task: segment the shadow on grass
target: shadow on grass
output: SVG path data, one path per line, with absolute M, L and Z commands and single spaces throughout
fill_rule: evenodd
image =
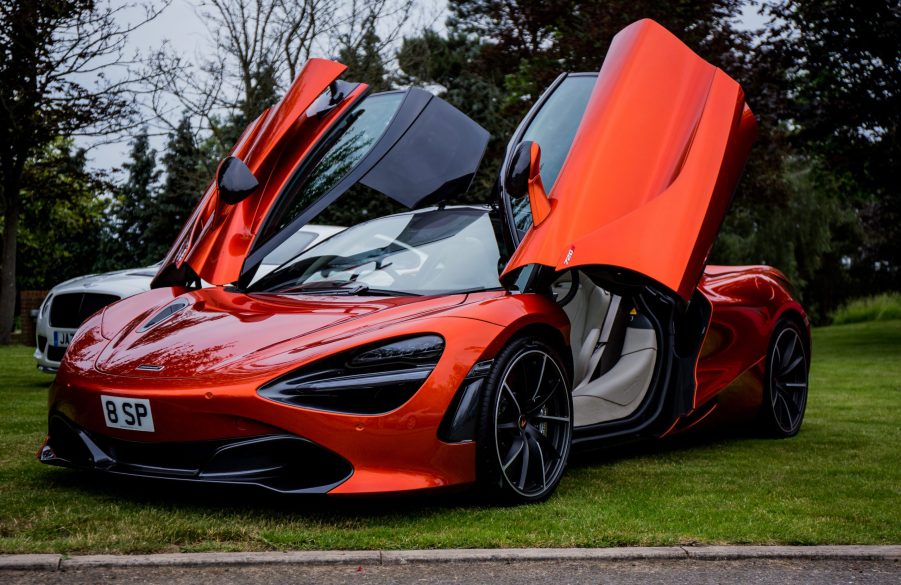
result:
M 260 519 L 286 520 L 295 519 L 324 519 L 333 520 L 366 518 L 380 520 L 402 516 L 406 519 L 422 518 L 456 509 L 475 509 L 498 505 L 471 488 L 388 495 L 363 496 L 285 495 L 252 486 L 219 485 L 157 479 L 135 478 L 80 470 L 44 468 L 36 478 L 41 488 L 60 492 L 61 496 L 124 502 L 132 505 L 161 507 L 205 514 L 251 514 Z M 751 427 L 740 426 L 693 431 L 664 440 L 648 440 L 588 451 L 576 449 L 570 460 L 570 468 L 598 467 L 628 459 L 658 456 L 669 453 L 704 448 L 726 447 L 742 441 L 759 437 Z
M 217 514 L 249 513 L 260 518 L 284 519 L 297 518 L 327 518 L 331 519 L 368 517 L 378 519 L 401 515 L 422 517 L 452 509 L 477 507 L 484 503 L 475 490 L 465 489 L 392 495 L 344 496 L 339 497 L 313 494 L 288 495 L 276 493 L 254 486 L 204 484 L 192 482 L 127 477 L 80 470 L 46 468 L 39 479 L 43 484 L 42 488 L 60 492 L 67 497 L 96 498 L 119 502 L 124 501 L 134 505 L 173 508 L 187 508 L 196 513 Z
M 695 428 L 668 438 L 660 439 L 644 439 L 604 445 L 599 447 L 575 449 L 570 457 L 569 468 L 593 467 L 641 457 L 653 457 L 673 453 L 687 452 L 703 448 L 707 449 L 724 448 L 750 440 L 762 438 L 758 429 L 752 421 L 737 423 L 733 421 L 731 424 L 721 423 Z

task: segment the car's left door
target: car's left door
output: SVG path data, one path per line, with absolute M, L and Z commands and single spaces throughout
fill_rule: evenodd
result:
M 466 192 L 479 165 L 489 137 L 487 131 L 445 101 L 417 88 L 368 95 L 367 85 L 335 81 L 345 67 L 333 62 L 314 60 L 309 63 L 281 101 L 252 124 L 232 150 L 258 185 L 249 195 L 233 203 L 226 200 L 216 183 L 211 185 L 175 243 L 154 280 L 153 286 L 181 285 L 199 279 L 215 285 L 250 282 L 263 260 L 306 224 L 358 183 L 411 209 Z

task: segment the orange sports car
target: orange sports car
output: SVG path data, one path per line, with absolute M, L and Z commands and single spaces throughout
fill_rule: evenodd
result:
M 476 485 L 506 502 L 540 501 L 555 491 L 573 447 L 666 436 L 687 429 L 717 411 L 752 415 L 767 432 L 783 438 L 797 433 L 805 411 L 810 351 L 808 319 L 781 272 L 765 266 L 707 266 L 708 255 L 749 152 L 756 124 L 739 85 L 654 22 L 643 19 L 616 35 L 600 73 L 563 74 L 542 95 L 511 138 L 491 205 L 450 205 L 468 190 L 488 142 L 488 132 L 449 104 L 418 88 L 370 94 L 366 85 L 339 80 L 344 66 L 326 60 L 310 60 L 283 99 L 247 127 L 156 274 L 153 290 L 110 305 L 83 323 L 65 356 L 49 397 L 49 434 L 38 456 L 45 463 L 123 475 L 257 486 L 284 493 L 369 494 Z M 391 202 L 405 210 L 352 226 L 263 274 L 257 271 L 296 231 L 328 209 L 356 202 Z

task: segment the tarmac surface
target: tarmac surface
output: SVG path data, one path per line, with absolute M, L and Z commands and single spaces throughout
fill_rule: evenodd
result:
M 169 585 L 192 585 L 197 583 L 278 585 L 293 584 L 329 585 L 343 583 L 366 585 L 409 583 L 428 585 L 474 583 L 489 583 L 493 585 L 535 585 L 664 583 L 668 585 L 801 583 L 894 585 L 901 582 L 901 562 L 894 560 L 755 559 L 718 561 L 704 560 L 644 559 L 626 561 L 499 561 L 370 565 L 306 565 L 276 564 L 225 566 L 149 566 L 83 567 L 49 572 L 40 570 L 7 570 L 0 573 L 0 583 L 16 584 L 72 585 L 102 583 L 139 583 Z
M 187 553 L 136 555 L 94 555 L 68 556 L 56 554 L 0 555 L 0 584 L 50 584 L 139 583 L 173 585 L 201 583 L 230 584 L 369 584 L 412 583 L 429 585 L 471 583 L 498 585 L 534 585 L 663 583 L 667 585 L 803 583 L 830 584 L 901 584 L 901 545 L 876 546 L 692 546 L 579 549 L 466 549 L 387 551 L 309 551 L 246 553 Z

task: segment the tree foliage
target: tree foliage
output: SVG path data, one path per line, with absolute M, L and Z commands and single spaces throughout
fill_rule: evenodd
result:
M 898 288 L 899 237 L 898 128 L 901 65 L 898 2 L 882 0 L 873 3 L 800 0 L 772 0 L 763 6 L 770 20 L 762 31 L 744 31 L 737 27 L 744 0 L 596 2 L 584 0 L 451 0 L 447 35 L 428 31 L 405 40 L 398 56 L 402 82 L 443 87 L 442 96 L 470 114 L 493 134 L 483 167 L 481 196 L 489 190 L 513 127 L 543 90 L 561 71 L 598 71 L 613 35 L 638 18 L 654 18 L 706 59 L 740 81 L 758 119 L 760 132 L 711 259 L 723 263 L 769 263 L 782 269 L 797 283 L 815 319 L 822 320 L 847 296 L 860 293 L 862 282 L 881 288 Z
M 107 270 L 140 266 L 146 260 L 146 234 L 153 215 L 155 190 L 158 186 L 160 171 L 157 167 L 156 151 L 151 148 L 147 129 L 145 126 L 131 142 L 130 158 L 123 166 L 128 175 L 123 183 L 114 190 L 115 195 L 110 207 L 103 243 L 104 253 L 95 265 L 96 270 Z
M 208 28 L 210 45 L 207 58 L 197 64 L 167 48 L 158 51 L 154 70 L 157 74 L 153 92 L 152 107 L 161 121 L 171 120 L 173 110 L 187 111 L 198 135 L 208 133 L 217 152 L 227 152 L 242 129 L 270 106 L 298 75 L 304 63 L 311 57 L 343 55 L 357 72 L 367 76 L 367 81 L 377 83 L 385 77 L 379 69 L 389 57 L 388 52 L 409 20 L 414 6 L 413 0 L 349 0 L 338 3 L 322 0 L 302 0 L 295 2 L 280 0 L 210 0 L 199 7 L 199 13 Z
M 860 224 L 860 239 L 846 243 L 856 245 L 845 258 L 851 259 L 853 280 L 867 290 L 854 293 L 901 288 L 901 187 L 898 180 L 901 157 L 899 130 L 901 124 L 901 8 L 897 0 L 885 0 L 841 2 L 837 1 L 788 0 L 766 3 L 766 13 L 772 18 L 772 31 L 768 40 L 771 50 L 785 65 L 785 99 L 781 113 L 790 125 L 789 139 L 797 152 L 811 160 L 815 188 L 822 192 L 838 191 L 843 202 L 855 211 Z
M 94 271 L 99 252 L 102 248 L 107 200 L 100 196 L 111 188 L 106 180 L 86 168 L 85 152 L 74 148 L 71 139 L 57 139 L 43 147 L 26 162 L 21 181 L 22 228 L 19 234 L 17 250 L 19 271 L 17 283 L 19 289 L 42 289 L 59 282 Z
M 165 177 L 161 187 L 152 200 L 148 215 L 147 226 L 144 236 L 144 255 L 141 264 L 150 264 L 161 260 L 174 242 L 192 210 L 209 184 L 211 178 L 203 151 L 196 145 L 189 118 L 186 114 L 174 131 L 170 133 L 166 149 L 161 160 Z
M 121 14 L 132 5 L 91 0 L 44 0 L 39 2 L 17 1 L 0 3 L 0 207 L 3 213 L 3 238 L 0 259 L 0 343 L 8 343 L 13 324 L 16 292 L 16 263 L 20 216 L 23 212 L 22 179 L 27 161 L 60 136 L 111 134 L 127 126 L 134 111 L 134 99 L 141 76 L 132 74 L 134 59 L 125 54 L 126 41 L 130 32 L 157 14 L 157 10 L 149 10 L 137 25 L 126 24 Z M 116 75 L 107 77 L 115 69 Z

